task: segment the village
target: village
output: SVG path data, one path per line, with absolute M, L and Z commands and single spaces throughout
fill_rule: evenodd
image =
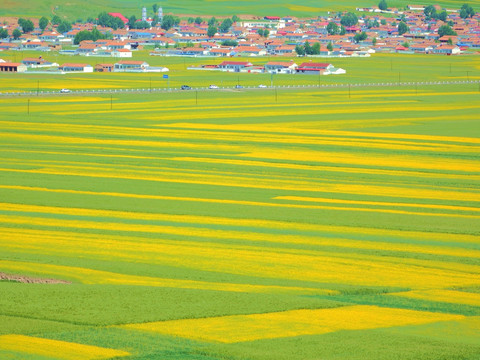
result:
M 369 57 L 377 53 L 433 54 L 454 55 L 478 53 L 480 49 L 480 17 L 468 4 L 459 9 L 446 9 L 438 5 L 432 6 L 410 5 L 403 9 L 391 8 L 382 0 L 378 6 L 355 9 L 355 13 L 349 12 L 331 14 L 304 19 L 289 17 L 269 16 L 245 19 L 235 16 L 223 19 L 192 17 L 185 20 L 170 14 L 164 15 L 162 7 L 154 7 L 153 12 L 143 8 L 140 20 L 133 15 L 129 18 L 119 13 L 103 13 L 96 19 L 71 23 L 58 18 L 46 19 L 19 19 L 14 23 L 0 19 L 0 72 L 54 72 L 58 73 L 77 72 L 168 72 L 169 68 L 150 66 L 145 59 L 130 60 L 136 51 L 147 49 L 150 56 L 162 56 L 220 58 L 217 65 L 188 66 L 192 70 L 209 70 L 243 72 L 274 72 L 280 74 L 343 74 L 347 72 L 324 61 L 316 61 L 315 57 L 329 58 L 342 57 Z M 103 61 L 93 66 L 86 61 L 77 60 L 60 64 L 51 59 L 51 54 L 71 55 L 74 59 L 91 58 L 111 58 L 115 61 Z M 39 57 L 26 57 L 16 61 L 2 59 L 1 51 L 15 52 L 34 51 L 39 53 Z M 255 65 L 249 61 L 225 60 L 234 57 L 250 58 L 275 57 L 279 59 L 260 65 Z M 291 58 L 308 57 L 315 58 L 309 63 L 302 60 L 298 66 Z

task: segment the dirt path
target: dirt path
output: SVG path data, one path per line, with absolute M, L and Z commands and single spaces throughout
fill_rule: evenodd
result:
M 7 273 L 0 272 L 0 280 L 5 280 L 17 282 L 21 283 L 42 284 L 71 284 L 71 282 L 62 280 L 54 279 L 49 279 L 37 278 L 21 275 L 5 274 Z

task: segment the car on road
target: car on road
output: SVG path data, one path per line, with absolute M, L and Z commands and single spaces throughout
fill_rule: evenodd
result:
M 241 89 L 244 87 L 240 85 L 235 85 L 235 87 L 233 88 L 237 89 Z
M 219 89 L 219 87 L 215 85 L 211 85 L 210 84 L 209 89 Z
M 191 90 L 191 87 L 187 85 L 182 85 L 181 88 L 181 90 Z
M 62 89 L 61 88 L 60 93 L 69 93 L 72 92 L 68 89 Z
M 267 86 L 263 84 L 258 85 L 258 88 L 267 88 Z

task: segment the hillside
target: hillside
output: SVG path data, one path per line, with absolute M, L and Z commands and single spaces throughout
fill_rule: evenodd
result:
M 318 1 L 314 0 L 305 0 L 300 4 L 291 0 L 283 2 L 276 0 L 265 0 L 260 2 L 251 0 L 243 1 L 211 0 L 184 0 L 180 1 L 168 0 L 164 1 L 152 0 L 145 0 L 141 2 L 130 0 L 102 0 L 93 2 L 86 0 L 71 0 L 67 2 L 61 2 L 57 0 L 33 0 L 26 2 L 20 2 L 12 0 L 3 0 L 1 5 L 2 15 L 7 16 L 26 16 L 37 17 L 56 14 L 73 20 L 95 16 L 102 11 L 118 11 L 128 15 L 140 15 L 142 5 L 151 10 L 152 5 L 156 3 L 163 7 L 166 13 L 184 14 L 213 15 L 219 16 L 226 15 L 256 15 L 261 16 L 268 15 L 304 17 L 334 11 L 351 10 L 359 6 L 373 6 L 378 4 L 376 0 L 366 0 L 362 2 L 356 2 L 352 0 L 341 1 L 327 0 Z M 440 2 L 441 6 L 459 8 L 461 3 L 454 0 Z M 403 7 L 412 3 L 406 0 L 400 1 L 388 1 L 389 6 Z M 438 2 L 431 0 L 426 0 L 421 4 L 437 4 Z M 478 10 L 478 3 L 471 2 L 472 6 Z

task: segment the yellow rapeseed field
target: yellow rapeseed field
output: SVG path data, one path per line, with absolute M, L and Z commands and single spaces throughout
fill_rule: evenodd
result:
M 454 315 L 372 306 L 358 305 L 360 306 L 349 306 L 331 309 L 307 310 L 296 310 L 273 313 L 229 316 L 199 319 L 193 319 L 124 325 L 123 328 L 155 332 L 198 340 L 218 342 L 231 343 L 263 339 L 307 335 L 322 334 L 342 330 L 357 330 L 430 323 L 441 321 L 464 319 L 462 315 Z
M 0 338 L 0 350 L 5 350 L 12 351 L 19 354 L 32 354 L 60 360 L 98 360 L 123 357 L 131 355 L 124 351 L 94 346 L 68 342 L 21 335 L 2 335 Z

